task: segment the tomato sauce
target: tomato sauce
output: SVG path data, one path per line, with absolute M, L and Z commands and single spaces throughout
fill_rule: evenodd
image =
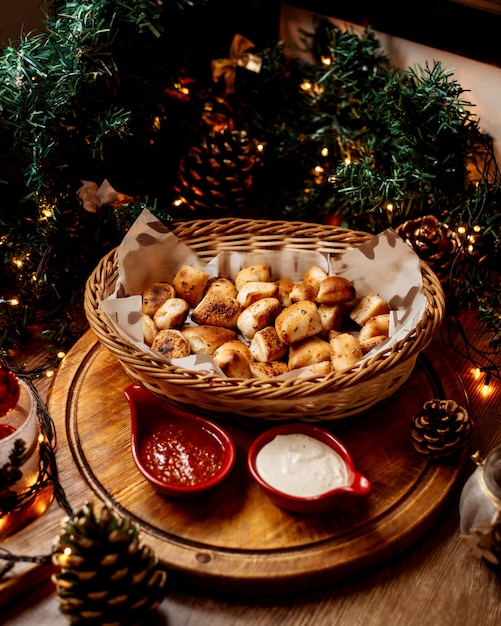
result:
M 143 435 L 139 443 L 139 452 L 143 465 L 158 479 L 166 483 L 189 486 L 198 484 L 206 481 L 213 477 L 222 466 L 224 457 L 224 450 L 221 441 L 211 431 L 193 425 L 189 422 L 175 422 L 161 421 L 150 427 Z

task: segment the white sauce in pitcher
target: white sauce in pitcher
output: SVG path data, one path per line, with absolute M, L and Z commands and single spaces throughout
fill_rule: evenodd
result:
M 260 450 L 256 458 L 256 469 L 263 479 L 276 489 L 293 496 L 304 497 L 312 497 L 349 484 L 349 472 L 342 458 L 334 450 L 324 443 L 310 436 L 302 434 L 289 434 L 287 435 L 278 435 Z

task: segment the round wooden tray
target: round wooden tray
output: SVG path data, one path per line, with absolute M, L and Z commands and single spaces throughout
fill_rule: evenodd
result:
M 57 457 L 63 487 L 74 509 L 88 500 L 105 503 L 121 514 L 129 516 L 141 529 L 143 542 L 151 547 L 173 575 L 192 584 L 235 592 L 273 592 L 322 586 L 371 568 L 398 553 L 415 541 L 433 524 L 450 499 L 464 460 L 452 462 L 430 462 L 414 451 L 409 438 L 409 423 L 413 414 L 425 401 L 437 397 L 451 398 L 466 407 L 466 398 L 461 384 L 441 351 L 433 344 L 420 359 L 409 380 L 389 399 L 362 415 L 332 422 L 329 427 L 348 447 L 359 470 L 373 482 L 373 491 L 366 499 L 349 501 L 327 514 L 309 516 L 288 513 L 276 507 L 252 480 L 246 468 L 246 456 L 250 444 L 264 426 L 252 430 L 238 423 L 223 422 L 237 446 L 237 462 L 229 478 L 213 492 L 189 501 L 170 500 L 156 493 L 137 470 L 130 451 L 130 411 L 122 390 L 131 382 L 114 356 L 99 344 L 90 330 L 72 349 L 60 367 L 49 398 L 49 407 L 59 434 Z

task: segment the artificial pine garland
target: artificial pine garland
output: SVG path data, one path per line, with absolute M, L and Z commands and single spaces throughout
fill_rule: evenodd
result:
M 101 256 L 117 243 L 145 205 L 163 220 L 198 218 L 197 205 L 179 196 L 179 172 L 188 180 L 218 171 L 201 163 L 186 172 L 187 157 L 203 145 L 209 155 L 218 148 L 217 133 L 248 139 L 249 184 L 243 213 L 250 217 L 323 221 L 336 217 L 345 226 L 374 232 L 431 214 L 461 237 L 461 249 L 450 265 L 449 310 L 454 314 L 473 308 L 494 352 L 501 346 L 499 260 L 499 175 L 490 137 L 482 132 L 460 85 L 439 62 L 404 71 L 391 66 L 370 28 L 359 34 L 339 30 L 326 20 L 319 20 L 313 33 L 303 33 L 303 43 L 314 64 L 297 59 L 280 41 L 262 42 L 250 50 L 262 63 L 258 72 L 232 58 L 234 89 L 229 91 L 225 77 L 215 80 L 210 63 L 228 56 L 232 39 L 243 23 L 232 18 L 232 3 L 224 0 L 183 0 L 160 4 L 156 0 L 128 1 L 97 0 L 93 2 L 53 0 L 42 32 L 32 33 L 4 47 L 0 59 L 0 249 L 2 256 L 0 314 L 0 347 L 6 355 L 35 333 L 57 349 L 71 344 L 85 326 L 80 307 L 85 280 Z M 85 209 L 75 194 L 85 179 L 99 183 L 106 179 L 129 199 L 103 205 L 94 213 Z M 229 185 L 213 208 L 214 218 L 232 211 Z M 227 155 L 240 154 L 230 144 L 224 148 Z

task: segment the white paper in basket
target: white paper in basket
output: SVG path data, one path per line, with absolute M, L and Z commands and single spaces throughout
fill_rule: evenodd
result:
M 361 246 L 349 250 L 334 258 L 314 251 L 298 250 L 272 251 L 266 250 L 243 253 L 223 251 L 204 266 L 210 277 L 224 276 L 233 278 L 242 267 L 265 261 L 271 267 L 272 279 L 286 277 L 299 282 L 307 269 L 313 265 L 319 265 L 331 274 L 341 275 L 353 281 L 358 294 L 363 296 L 375 291 L 392 306 L 390 338 L 380 347 L 367 354 L 364 359 L 386 350 L 413 330 L 423 314 L 427 301 L 422 291 L 422 278 L 417 255 L 391 228 L 372 238 Z M 159 358 L 143 341 L 141 315 L 142 290 L 153 282 L 171 281 L 182 264 L 202 265 L 195 252 L 180 240 L 148 210 L 144 210 L 127 233 L 118 249 L 118 276 L 115 292 L 100 304 L 119 334 L 138 348 Z M 172 359 L 172 364 L 196 371 L 212 371 L 223 374 L 212 359 L 205 355 L 192 355 L 181 359 Z M 290 372 L 287 376 L 307 375 L 307 373 Z

